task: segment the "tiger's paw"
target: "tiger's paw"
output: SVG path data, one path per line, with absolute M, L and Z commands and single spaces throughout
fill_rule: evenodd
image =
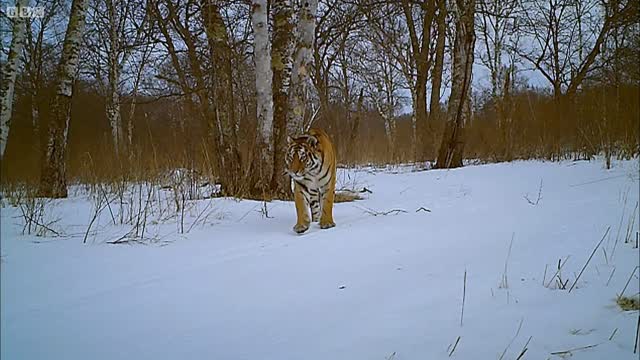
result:
M 328 229 L 336 226 L 336 224 L 332 221 L 327 222 L 321 221 L 320 224 L 321 229 Z
M 296 224 L 293 228 L 294 231 L 299 234 L 303 233 L 309 229 L 309 224 Z

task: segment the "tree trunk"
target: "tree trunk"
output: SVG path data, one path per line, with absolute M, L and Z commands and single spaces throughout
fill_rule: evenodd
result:
M 122 126 L 120 108 L 120 96 L 118 86 L 120 79 L 120 65 L 118 59 L 118 54 L 120 50 L 119 44 L 121 40 L 118 30 L 116 7 L 113 0 L 107 0 L 106 5 L 108 14 L 109 28 L 109 43 L 107 51 L 108 53 L 108 78 L 106 102 L 106 115 L 111 128 L 114 151 L 117 157 L 119 156 L 123 138 L 122 133 Z
M 413 162 L 417 162 L 420 156 L 418 154 L 418 148 L 417 119 L 416 113 L 415 104 L 417 104 L 417 96 L 415 91 L 415 87 L 410 85 L 410 90 L 412 102 L 411 101 L 412 106 L 411 119 L 411 153 L 413 157 Z
M 107 94 L 106 105 L 106 114 L 111 128 L 113 145 L 116 156 L 119 156 L 123 140 L 122 131 L 123 133 L 120 109 L 120 96 L 117 87 L 119 80 L 119 71 L 117 67 L 111 67 L 110 64 L 109 75 L 109 93 Z
M 360 120 L 362 116 L 363 106 L 364 93 L 364 88 L 361 88 L 358 98 L 356 112 L 353 118 L 353 122 L 351 126 L 348 147 L 348 152 L 350 161 L 354 164 L 356 163 L 355 154 L 355 144 L 359 130 Z
M 72 0 L 71 11 L 60 62 L 58 66 L 56 92 L 51 103 L 48 137 L 42 167 L 39 192 L 41 197 L 62 198 L 67 197 L 65 156 L 71 111 L 71 103 L 73 92 L 73 87 L 78 68 L 79 54 L 87 7 L 87 0 Z
M 438 0 L 437 32 L 435 60 L 434 67 L 432 73 L 432 85 L 430 103 L 430 117 L 432 121 L 438 119 L 441 111 L 440 106 L 440 95 L 442 83 L 442 77 L 444 65 L 444 59 L 446 35 L 446 17 L 447 13 L 446 8 L 446 0 Z
M 252 22 L 254 34 L 254 58 L 256 73 L 256 91 L 257 111 L 258 129 L 256 139 L 256 149 L 259 154 L 259 161 L 254 160 L 254 164 L 258 167 L 258 185 L 264 194 L 273 175 L 273 141 L 272 137 L 273 127 L 273 106 L 271 57 L 270 50 L 268 21 L 267 4 L 267 0 L 253 0 L 252 7 Z
M 380 114 L 382 116 L 384 123 L 385 135 L 387 142 L 387 153 L 388 157 L 387 160 L 393 163 L 395 160 L 395 152 L 394 129 L 394 124 L 392 124 L 393 120 L 387 112 L 382 111 Z
M 37 154 L 39 154 L 42 160 L 43 152 L 41 144 L 45 142 L 44 139 L 45 132 L 41 130 L 41 115 L 43 96 L 41 96 L 43 87 L 45 86 L 43 78 L 44 77 L 43 70 L 44 65 L 43 52 L 43 45 L 45 34 L 47 27 L 53 16 L 56 8 L 54 2 L 53 6 L 47 9 L 44 17 L 40 20 L 40 24 L 35 41 L 32 36 L 33 30 L 31 21 L 26 21 L 26 37 L 27 41 L 29 62 L 27 67 L 27 71 L 29 75 L 31 119 L 33 132 L 33 148 Z
M 473 51 L 475 42 L 474 23 L 475 0 L 456 0 L 454 9 L 455 13 L 456 31 L 453 53 L 451 94 L 449 100 L 448 117 L 435 168 L 450 168 L 462 166 L 464 146 L 464 127 L 470 116 L 470 91 L 472 68 L 474 55 Z
M 216 0 L 201 0 L 203 18 L 214 66 L 211 78 L 214 84 L 210 89 L 212 93 L 211 100 L 214 104 L 211 114 L 212 118 L 208 121 L 214 121 L 213 126 L 217 128 L 219 137 L 218 148 L 218 153 L 222 158 L 222 171 L 220 175 L 224 175 L 225 192 L 229 195 L 236 195 L 241 191 L 242 171 L 241 159 L 238 146 L 235 113 L 235 106 L 233 90 L 233 78 L 232 50 L 229 41 L 229 35 L 220 11 L 220 6 Z M 209 97 L 204 101 L 209 102 Z M 204 85 L 201 89 L 207 89 Z
M 407 23 L 416 70 L 415 95 L 416 104 L 414 102 L 416 121 L 416 150 L 418 158 L 415 160 L 422 161 L 425 157 L 427 142 L 426 143 L 427 130 L 427 88 L 428 72 L 431 65 L 429 59 L 429 53 L 431 38 L 431 25 L 433 20 L 435 5 L 435 0 L 425 0 L 422 4 L 423 17 L 422 30 L 422 36 L 418 36 L 415 25 L 412 13 L 412 7 L 408 0 L 402 0 L 402 7 Z
M 225 163 L 225 153 L 221 128 L 215 107 L 209 100 L 206 83 L 200 61 L 197 56 L 197 50 L 191 32 L 186 29 L 183 24 L 179 21 L 177 11 L 170 1 L 164 3 L 169 10 L 166 19 L 162 14 L 157 0 L 148 1 L 148 6 L 157 26 L 164 38 L 167 52 L 177 76 L 177 82 L 183 92 L 188 114 L 198 114 L 202 123 L 203 129 L 206 129 L 205 151 L 213 149 L 211 157 L 206 151 L 207 160 L 213 175 L 217 175 L 224 192 L 232 192 L 229 187 L 233 187 L 233 182 L 227 179 L 224 167 Z M 186 46 L 186 53 L 192 75 L 195 80 L 195 90 L 187 77 L 187 73 L 183 66 L 168 26 L 172 26 L 178 31 Z M 213 28 L 209 19 L 211 3 L 201 0 L 202 15 L 207 33 Z M 213 48 L 210 41 L 209 51 L 213 53 Z M 195 101 L 194 94 L 196 95 L 197 101 Z
M 142 80 L 142 73 L 146 64 L 149 54 L 150 46 L 146 45 L 142 56 L 142 60 L 136 70 L 136 73 L 133 88 L 131 95 L 131 102 L 129 110 L 127 126 L 127 141 L 126 145 L 128 152 L 129 156 L 129 160 L 132 160 L 133 152 L 133 142 L 134 124 L 135 112 L 137 101 L 137 96 L 140 84 Z
M 287 130 L 288 135 L 296 135 L 304 132 L 303 123 L 305 110 L 305 106 L 308 100 L 308 92 L 310 88 L 309 84 L 310 80 L 309 74 L 311 70 L 312 52 L 315 33 L 316 19 L 318 0 L 305 0 L 301 7 L 296 30 L 297 38 L 296 50 L 294 58 L 293 69 L 291 79 L 291 91 L 289 99 L 289 108 Z
M 3 158 L 8 138 L 12 113 L 12 109 L 15 85 L 19 63 L 25 40 L 26 30 L 24 18 L 18 16 L 13 18 L 12 40 L 6 63 L 2 73 L 2 82 L 0 90 L 0 160 Z M 29 5 L 29 0 L 18 0 L 16 6 L 20 14 L 20 9 Z
M 288 100 L 291 82 L 293 43 L 292 33 L 294 29 L 292 4 L 290 0 L 272 1 L 273 13 L 273 34 L 271 58 L 271 63 L 273 74 L 272 89 L 274 105 L 274 129 L 273 174 L 271 180 L 271 189 L 276 197 L 282 199 L 289 199 L 293 197 L 290 184 L 290 179 L 285 173 L 285 163 L 287 127 Z

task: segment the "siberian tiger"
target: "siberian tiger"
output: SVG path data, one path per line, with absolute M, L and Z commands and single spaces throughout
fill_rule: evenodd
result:
M 288 147 L 286 157 L 286 171 L 295 182 L 294 196 L 297 215 L 297 222 L 293 229 L 297 233 L 302 233 L 308 230 L 310 222 L 309 209 L 311 210 L 311 220 L 315 222 L 319 221 L 320 227 L 324 229 L 334 227 L 333 212 L 334 195 L 336 180 L 336 156 L 332 142 L 324 131 L 317 129 L 311 129 L 306 133 L 295 138 L 287 137 Z

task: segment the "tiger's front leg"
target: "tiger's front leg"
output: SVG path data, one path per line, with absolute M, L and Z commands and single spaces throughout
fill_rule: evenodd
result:
M 321 190 L 315 190 L 311 191 L 310 189 L 310 208 L 312 216 L 312 222 L 319 222 L 321 214 L 322 202 Z
M 310 221 L 309 212 L 308 214 L 309 204 L 308 199 L 304 195 L 301 186 L 295 181 L 294 198 L 297 215 L 297 222 L 293 229 L 296 233 L 301 234 L 309 229 Z

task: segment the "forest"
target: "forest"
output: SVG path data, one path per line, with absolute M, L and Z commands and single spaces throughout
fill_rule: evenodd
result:
M 517 159 L 590 159 L 602 153 L 609 165 L 612 158 L 631 158 L 639 154 L 639 71 L 640 32 L 637 1 L 617 0 L 322 0 L 318 1 L 176 0 L 18 0 L 10 13 L 9 4 L 2 11 L 2 111 L 1 116 L 2 184 L 27 184 L 42 196 L 65 197 L 67 184 L 156 179 L 172 169 L 187 169 L 221 185 L 226 195 L 256 198 L 290 198 L 283 171 L 286 136 L 300 134 L 311 126 L 325 129 L 335 144 L 340 166 L 412 163 L 423 169 L 459 167 L 464 161 L 499 162 Z M 9 16 L 22 8 L 31 9 L 30 16 Z

